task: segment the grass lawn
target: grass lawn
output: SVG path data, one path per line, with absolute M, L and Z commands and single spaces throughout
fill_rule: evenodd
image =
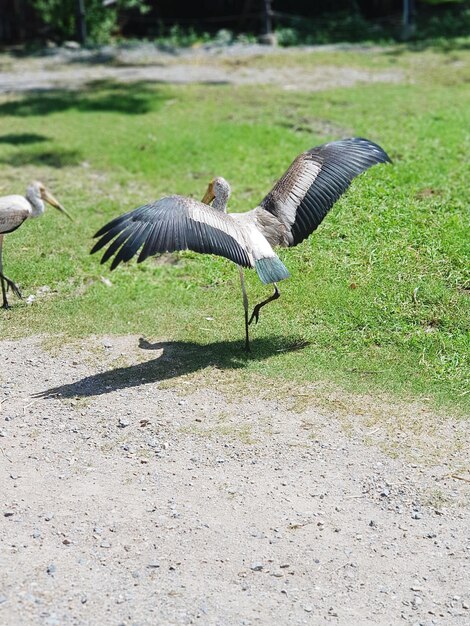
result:
M 402 68 L 407 79 L 402 84 L 370 84 L 310 94 L 267 87 L 219 85 L 168 86 L 164 85 L 96 83 L 83 92 L 58 91 L 0 98 L 0 153 L 2 194 L 23 192 L 29 180 L 42 179 L 76 219 L 73 224 L 50 207 L 42 219 L 31 221 L 4 239 L 4 272 L 21 285 L 25 296 L 37 294 L 32 305 L 13 300 L 11 311 L 0 311 L 0 337 L 11 338 L 45 333 L 67 338 L 106 334 L 136 333 L 151 339 L 186 342 L 192 370 L 208 366 L 237 369 L 243 377 L 255 375 L 301 383 L 327 379 L 350 390 L 378 390 L 461 413 L 469 409 L 470 335 L 470 221 L 469 217 L 470 93 L 470 50 L 412 52 L 397 47 L 394 51 L 353 56 L 354 66 Z M 394 161 L 393 166 L 377 166 L 357 179 L 314 234 L 298 247 L 279 252 L 293 277 L 280 284 L 282 299 L 262 310 L 258 326 L 252 330 L 253 354 L 243 353 L 243 311 L 236 267 L 224 259 L 188 253 L 121 267 L 112 273 L 89 254 L 94 232 L 110 218 L 167 193 L 181 193 L 201 198 L 211 177 L 222 174 L 232 184 L 231 210 L 254 208 L 298 153 L 325 141 L 353 135 L 364 136 L 381 144 Z M 271 294 L 252 271 L 246 274 L 252 304 Z M 316 57 L 297 55 L 303 72 Z M 338 54 L 332 56 L 332 65 L 339 65 Z M 110 287 L 100 277 L 111 279 Z

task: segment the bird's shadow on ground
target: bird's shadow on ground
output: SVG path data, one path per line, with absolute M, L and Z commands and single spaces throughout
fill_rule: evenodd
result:
M 246 354 L 240 341 L 224 341 L 209 345 L 204 345 L 191 342 L 164 342 L 150 343 L 143 338 L 139 339 L 139 347 L 144 350 L 152 350 L 159 351 L 157 358 L 129 366 L 117 368 L 88 376 L 74 382 L 45 390 L 36 394 L 36 398 L 48 398 L 55 397 L 64 398 L 87 397 L 102 395 L 118 390 L 171 379 L 211 367 L 222 369 L 240 369 L 246 367 L 249 362 L 254 360 L 258 361 L 266 359 L 272 356 L 303 349 L 309 343 L 297 337 L 270 337 L 257 339 L 251 341 L 251 352 Z

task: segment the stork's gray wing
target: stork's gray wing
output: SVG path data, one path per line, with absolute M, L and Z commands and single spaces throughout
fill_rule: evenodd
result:
M 169 196 L 153 203 L 142 206 L 111 221 L 98 231 L 95 236 L 100 238 L 90 253 L 93 253 L 110 243 L 102 258 L 102 263 L 106 262 L 111 256 L 115 255 L 111 266 L 112 270 L 122 261 L 128 261 L 142 248 L 137 261 L 142 262 L 149 256 L 165 252 L 172 252 L 176 250 L 191 250 L 196 252 L 214 254 L 225 257 L 244 267 L 252 267 L 246 243 L 235 221 L 228 215 L 196 200 L 180 196 Z
M 28 204 L 26 199 L 20 196 L 5 196 L 0 198 L 0 234 L 6 234 L 12 232 L 18 228 L 29 216 Z
M 288 245 L 292 246 L 301 242 L 319 226 L 328 211 L 349 186 L 353 178 L 377 163 L 391 162 L 389 157 L 380 146 L 366 139 L 360 138 L 350 138 L 321 145 L 301 154 L 296 158 L 287 171 L 263 200 L 260 206 L 273 215 L 285 226 L 288 232 Z

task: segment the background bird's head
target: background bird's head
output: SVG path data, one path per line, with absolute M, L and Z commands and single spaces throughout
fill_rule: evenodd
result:
M 56 208 L 63 213 L 70 219 L 72 220 L 71 216 L 45 186 L 44 184 L 38 181 L 33 181 L 28 187 L 26 193 L 26 198 L 30 200 L 32 199 L 39 198 L 44 201 Z

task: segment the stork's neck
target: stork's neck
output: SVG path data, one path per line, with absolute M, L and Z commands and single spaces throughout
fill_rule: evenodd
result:
M 227 205 L 229 194 L 224 191 L 226 190 L 222 191 L 219 191 L 219 192 L 214 199 L 212 203 L 212 207 L 217 210 L 219 210 L 226 213 L 227 211 Z
M 45 207 L 44 203 L 41 198 L 33 194 L 29 194 L 26 196 L 32 208 L 31 213 L 31 217 L 38 217 L 42 215 L 45 211 Z

